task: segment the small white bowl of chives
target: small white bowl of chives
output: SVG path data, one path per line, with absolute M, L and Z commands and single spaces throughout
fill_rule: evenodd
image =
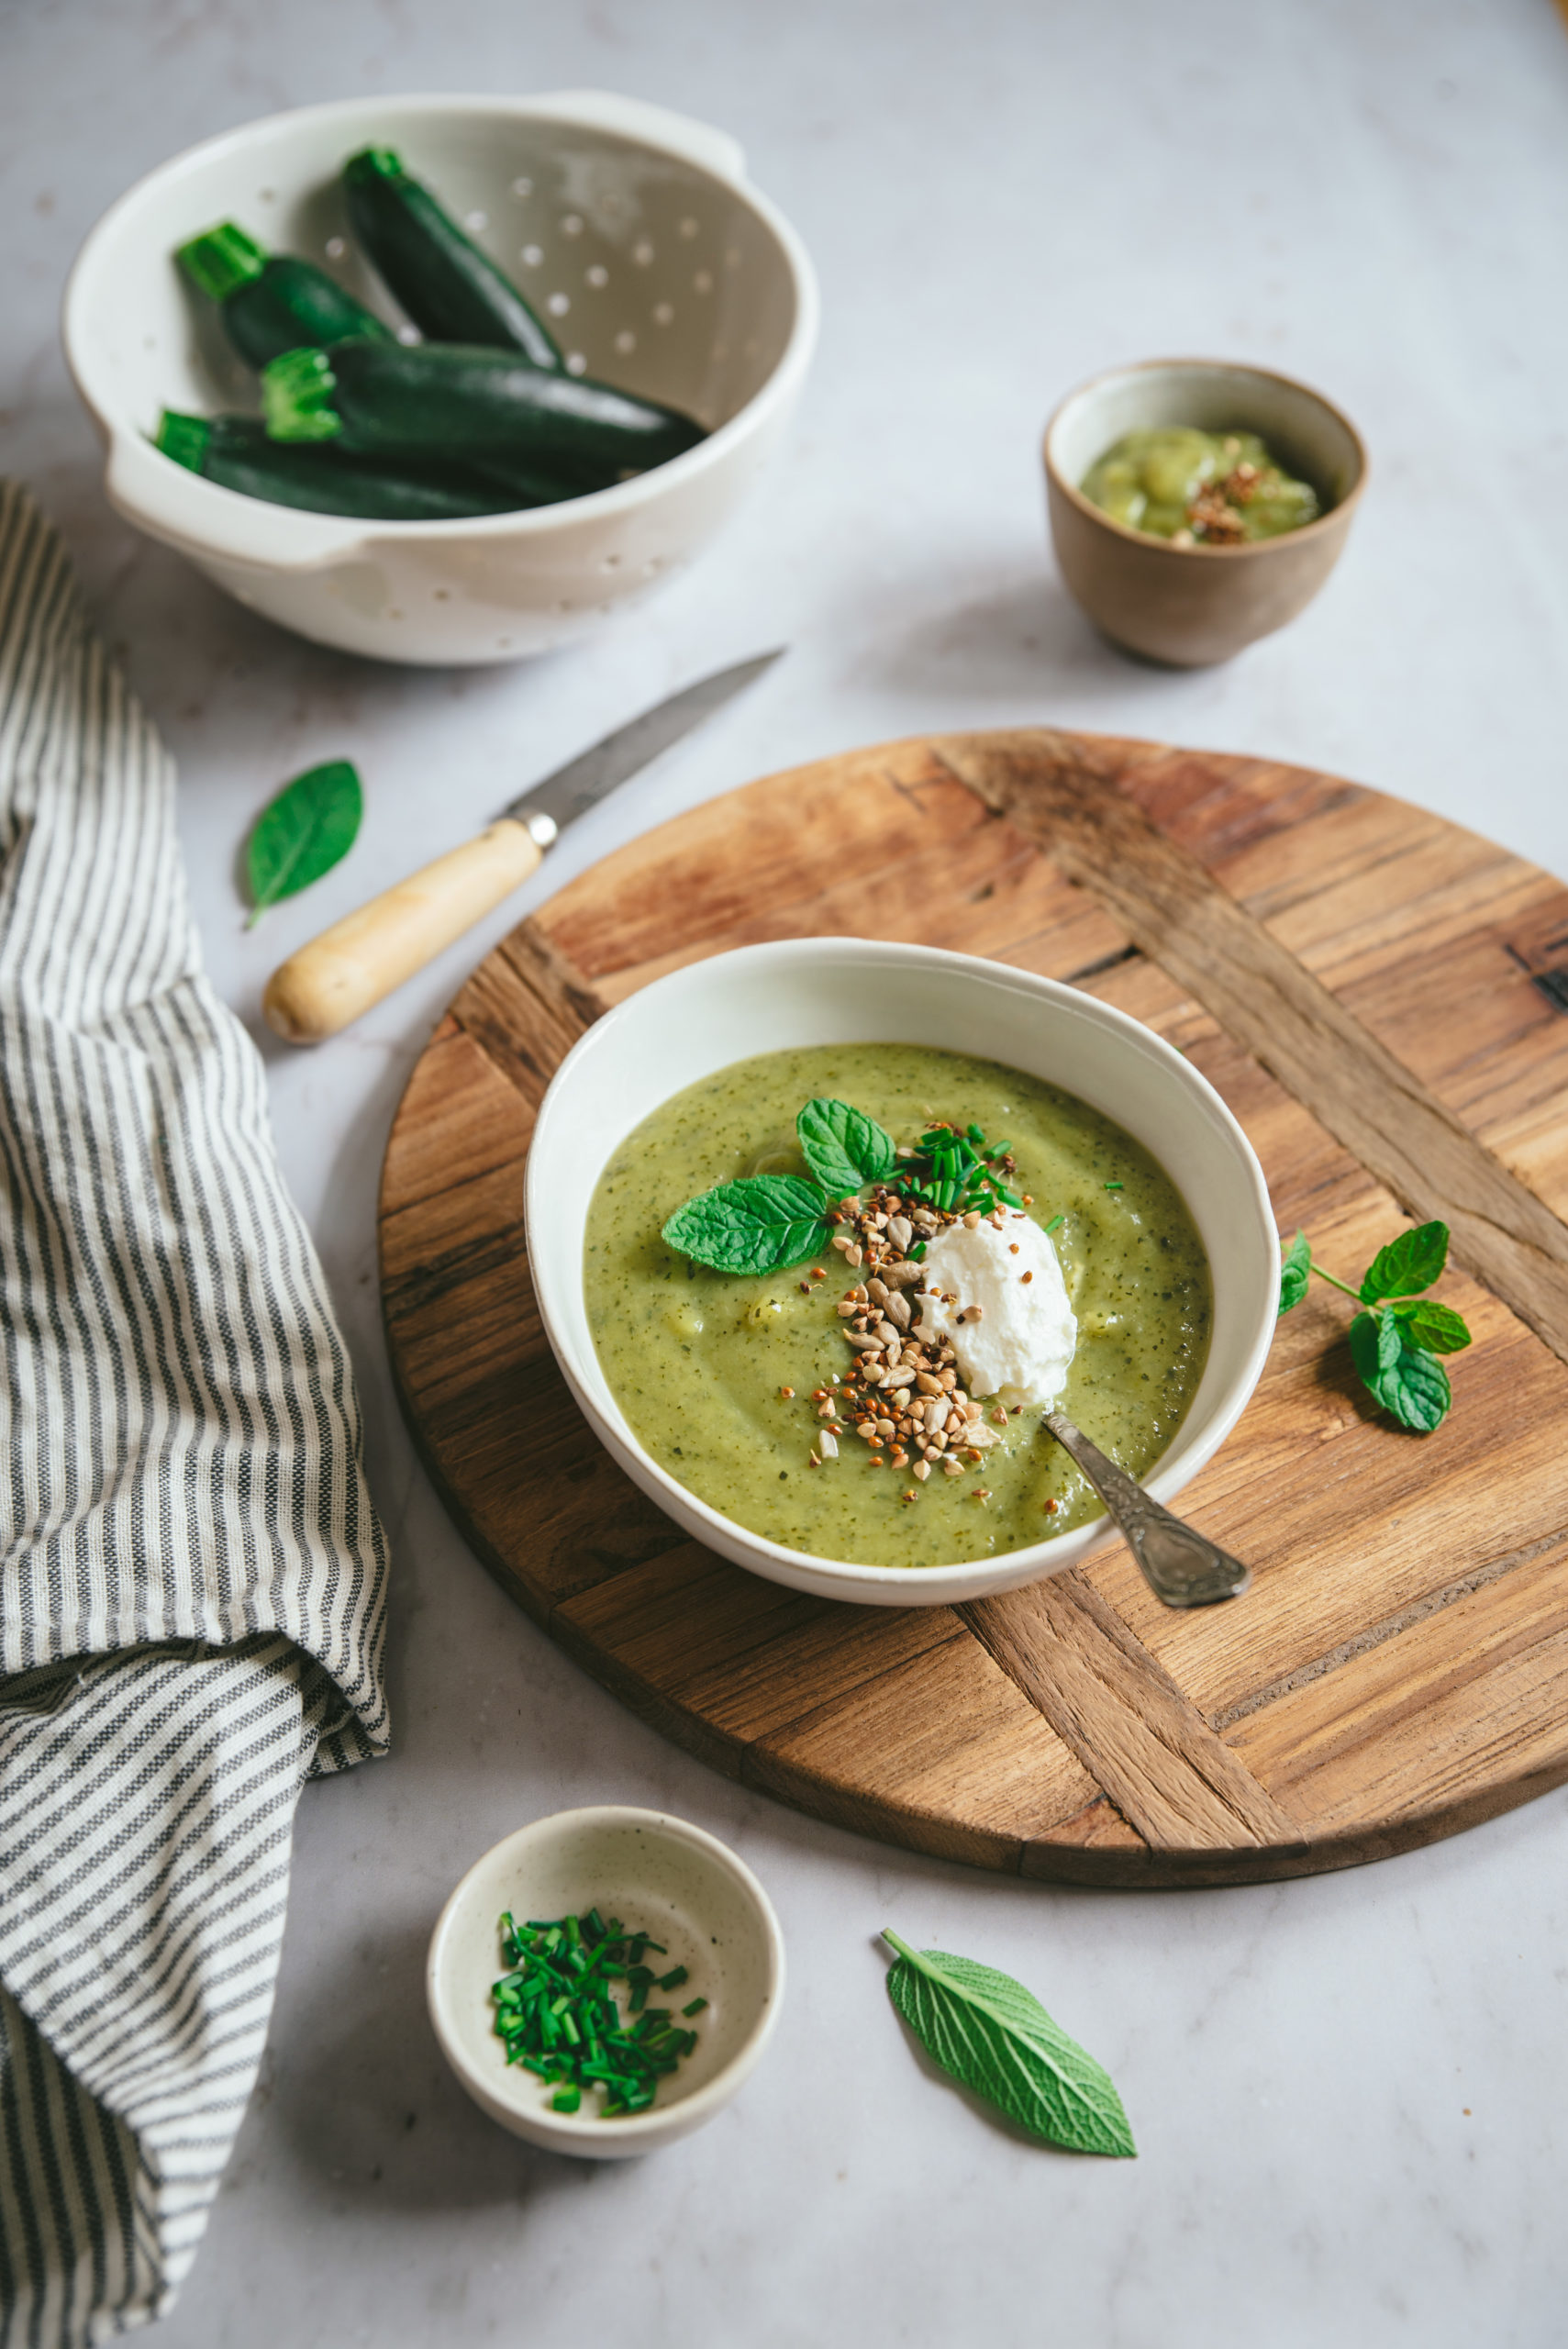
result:
M 783 1937 L 768 1895 L 738 1856 L 704 1830 L 665 1814 L 625 1806 L 602 1806 L 548 1816 L 505 1838 L 473 1866 L 449 1898 L 433 1933 L 427 1965 L 428 2004 L 438 2041 L 467 2094 L 506 2130 L 547 2149 L 595 2159 L 629 2157 L 687 2135 L 727 2105 L 754 2067 L 773 2028 L 785 1978 Z

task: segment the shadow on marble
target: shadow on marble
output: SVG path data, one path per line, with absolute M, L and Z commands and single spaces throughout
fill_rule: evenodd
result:
M 423 1978 L 428 1928 L 394 1934 L 383 1948 L 379 1990 L 368 2002 L 353 1982 L 322 1986 L 322 1995 L 290 2015 L 290 2034 L 295 2053 L 264 2085 L 274 2127 L 287 2139 L 299 2171 L 337 2205 L 395 2206 L 420 2213 L 522 2203 L 596 2165 L 532 2148 L 496 2126 L 464 2097 L 440 2054 L 426 2012 Z
M 1021 697 L 1113 697 L 1133 708 L 1208 672 L 1177 670 L 1142 660 L 1113 645 L 1086 619 L 1054 573 L 1044 569 L 917 621 L 900 637 L 869 651 L 862 671 L 886 691 L 916 698 L 969 699 L 990 706 L 1015 703 Z

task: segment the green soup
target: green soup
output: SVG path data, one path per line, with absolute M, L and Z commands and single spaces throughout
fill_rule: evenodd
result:
M 1081 483 L 1083 495 L 1115 519 L 1148 534 L 1190 544 L 1243 544 L 1281 535 L 1316 519 L 1322 509 L 1312 484 L 1288 476 L 1264 442 L 1252 433 L 1215 434 L 1182 426 L 1129 432 L 1101 455 Z
M 816 1095 L 852 1102 L 905 1142 L 940 1118 L 1008 1137 L 1034 1220 L 1050 1225 L 1079 1328 L 1062 1408 L 1111 1456 L 1139 1476 L 1167 1449 L 1200 1381 L 1207 1348 L 1212 1298 L 1206 1254 L 1181 1197 L 1150 1153 L 1119 1127 L 1071 1094 L 992 1062 L 910 1045 L 860 1044 L 798 1049 L 740 1062 L 672 1098 L 633 1131 L 605 1171 L 589 1208 L 584 1264 L 586 1308 L 600 1364 L 623 1411 L 647 1453 L 706 1504 L 773 1542 L 840 1561 L 908 1568 L 976 1559 L 1030 1545 L 1101 1513 L 1098 1500 L 1030 1408 L 1010 1420 L 979 1469 L 918 1485 L 845 1434 L 838 1460 L 810 1465 L 820 1426 L 813 1389 L 840 1387 L 851 1361 L 836 1304 L 860 1276 L 834 1252 L 780 1274 L 741 1277 L 698 1267 L 662 1242 L 662 1224 L 694 1194 L 749 1174 L 806 1172 L 794 1136 L 795 1113 Z

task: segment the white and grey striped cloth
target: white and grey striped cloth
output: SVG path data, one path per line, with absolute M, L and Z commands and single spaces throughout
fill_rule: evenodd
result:
M 259 1056 L 201 974 L 174 837 L 172 763 L 85 622 L 61 544 L 19 489 L 0 484 L 0 2343 L 6 2349 L 95 2342 L 165 2310 L 194 2254 L 261 2054 L 281 1948 L 295 1800 L 303 1780 L 382 1752 L 387 1731 L 380 1671 L 386 1551 L 362 1478 L 358 1401 L 317 1257 L 274 1162 Z

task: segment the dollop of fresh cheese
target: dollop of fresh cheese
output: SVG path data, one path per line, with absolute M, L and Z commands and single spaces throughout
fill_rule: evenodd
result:
M 966 1390 L 975 1397 L 995 1396 L 1005 1405 L 1053 1405 L 1062 1391 L 1076 1346 L 1077 1327 L 1055 1251 L 1049 1235 L 1029 1218 L 1008 1214 L 999 1228 L 988 1219 L 945 1227 L 929 1243 L 922 1268 L 927 1276 L 917 1299 L 922 1335 L 937 1335 L 952 1346 Z

